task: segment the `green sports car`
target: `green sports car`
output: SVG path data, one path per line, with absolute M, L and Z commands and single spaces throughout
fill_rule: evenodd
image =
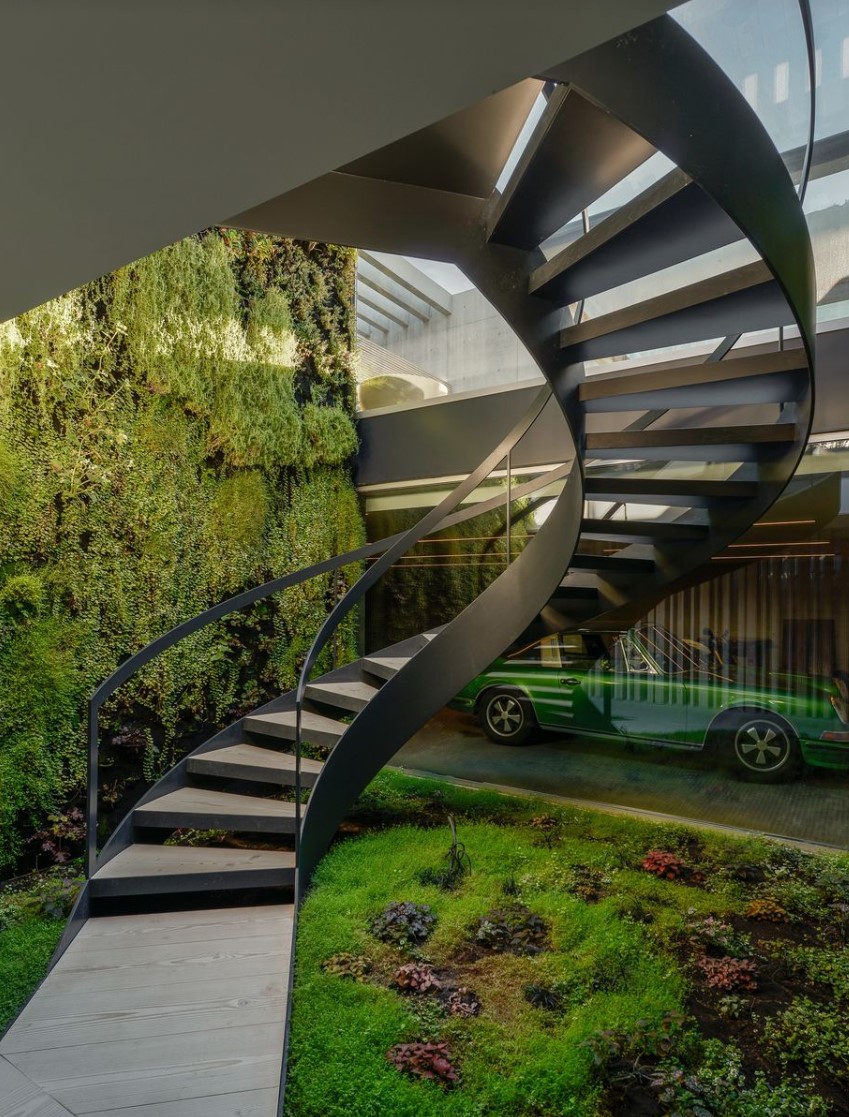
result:
M 461 691 L 450 705 L 476 714 L 489 738 L 502 744 L 522 744 L 536 727 L 696 751 L 710 748 L 742 774 L 766 782 L 778 782 L 796 773 L 804 762 L 822 767 L 849 769 L 849 688 L 845 677 L 763 675 L 754 683 L 738 680 L 706 646 L 682 640 L 658 627 L 645 625 L 625 632 L 566 632 L 547 637 L 499 659 Z

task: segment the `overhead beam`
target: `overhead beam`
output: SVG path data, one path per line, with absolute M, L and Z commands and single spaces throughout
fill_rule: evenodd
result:
M 404 329 L 409 328 L 409 320 L 402 318 L 391 311 L 385 308 L 362 292 L 358 290 L 356 296 L 358 305 L 362 305 L 372 310 L 377 312 Z
M 357 273 L 358 283 L 368 287 L 389 301 L 395 304 L 424 323 L 430 320 L 431 314 L 430 307 L 426 313 L 410 301 L 408 292 L 401 293 L 394 291 L 386 285 L 386 277 L 382 275 L 372 276 L 363 266 L 364 262 L 361 257 Z
M 369 326 L 379 330 L 384 334 L 388 336 L 389 331 L 389 327 L 383 325 L 372 317 L 359 310 L 357 312 L 357 317 Z
M 401 257 L 388 256 L 382 253 L 361 251 L 360 256 L 370 265 L 443 315 L 450 316 L 453 312 L 453 296 L 419 269 Z

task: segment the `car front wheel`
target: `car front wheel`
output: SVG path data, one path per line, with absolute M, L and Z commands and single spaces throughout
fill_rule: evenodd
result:
M 503 690 L 497 690 L 486 695 L 480 709 L 480 717 L 483 728 L 491 740 L 501 744 L 518 745 L 524 743 L 530 735 L 535 725 L 534 717 L 529 704 L 525 698 L 514 692 Z
M 725 732 L 727 758 L 738 773 L 749 779 L 766 783 L 777 783 L 791 778 L 799 772 L 801 760 L 798 738 L 790 726 L 778 717 L 767 713 L 752 711 L 737 716 Z

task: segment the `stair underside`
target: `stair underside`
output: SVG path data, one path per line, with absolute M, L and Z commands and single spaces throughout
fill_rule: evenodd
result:
M 642 521 L 607 519 L 585 519 L 582 524 L 581 536 L 591 539 L 625 540 L 634 543 L 638 542 L 651 544 L 667 541 L 693 542 L 702 540 L 707 537 L 709 530 L 706 526 L 680 523 L 676 521 Z
M 638 279 L 737 241 L 741 235 L 737 226 L 684 172 L 675 169 L 537 269 L 531 277 L 529 291 L 563 306 Z
M 763 263 L 758 262 L 643 301 L 563 329 L 560 336 L 561 345 L 571 363 L 738 334 L 787 324 L 790 316 L 782 292 Z
M 739 481 L 712 481 L 676 479 L 665 480 L 662 476 L 646 478 L 623 475 L 602 477 L 590 476 L 586 477 L 585 492 L 587 499 L 626 503 L 662 504 L 690 507 L 709 507 L 718 501 L 751 499 L 757 495 L 758 487 L 755 482 Z
M 759 460 L 776 455 L 792 447 L 797 437 L 797 429 L 794 423 L 777 423 L 758 426 L 678 428 L 590 433 L 586 435 L 586 451 L 588 456 L 597 458 L 689 460 L 723 462 L 741 462 Z
M 566 86 L 560 86 L 552 94 L 537 127 L 502 194 L 496 197 L 488 220 L 489 240 L 528 249 L 536 247 L 653 154 L 654 148 L 611 115 Z
M 639 369 L 623 375 L 595 375 L 579 386 L 579 399 L 587 411 L 596 412 L 716 406 L 719 400 L 722 404 L 783 403 L 799 398 L 805 387 L 807 367 L 806 355 L 801 348 L 733 358 L 712 362 L 706 361 L 672 367 L 662 365 Z

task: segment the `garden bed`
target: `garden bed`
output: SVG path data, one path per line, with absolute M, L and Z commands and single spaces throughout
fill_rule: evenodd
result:
M 695 828 L 645 822 L 446 785 L 386 772 L 365 793 L 338 843 L 322 864 L 300 917 L 287 1110 L 293 1117 L 413 1117 L 483 1115 L 628 1117 L 849 1117 L 849 856 L 813 856 L 768 840 L 732 838 Z M 448 814 L 457 820 L 459 848 L 450 878 Z

